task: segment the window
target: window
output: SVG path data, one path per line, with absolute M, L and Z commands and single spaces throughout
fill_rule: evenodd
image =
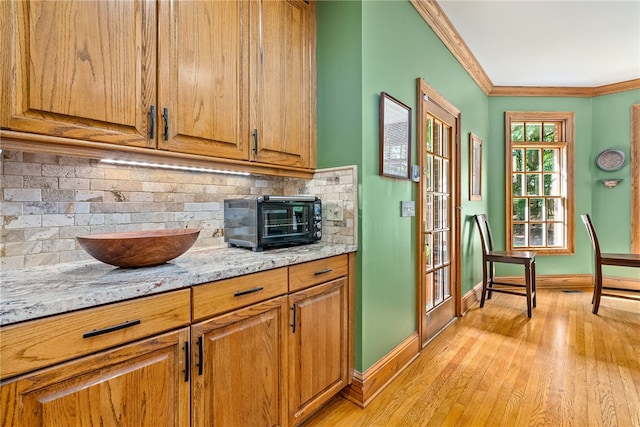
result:
M 534 250 L 539 253 L 548 254 L 572 254 L 574 249 L 573 151 L 574 145 L 574 113 L 534 112 L 505 112 L 506 158 L 506 182 L 506 222 L 507 250 Z

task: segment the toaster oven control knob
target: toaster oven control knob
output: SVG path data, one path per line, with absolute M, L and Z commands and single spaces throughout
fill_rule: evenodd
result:
M 321 228 L 321 221 L 316 221 L 315 224 L 315 228 L 318 230 L 322 229 Z
M 314 236 L 316 240 L 320 240 L 322 235 L 322 232 L 319 230 L 314 233 Z

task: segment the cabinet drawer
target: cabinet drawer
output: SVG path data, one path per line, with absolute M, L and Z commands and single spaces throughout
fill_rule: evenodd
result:
M 196 286 L 192 287 L 193 319 L 195 321 L 221 313 L 229 311 L 287 293 L 287 268 L 280 268 L 256 273 Z
M 9 377 L 118 345 L 182 326 L 190 324 L 190 289 L 188 289 L 132 300 L 50 317 L 4 327 L 0 329 L 0 351 L 2 355 L 0 362 L 0 371 L 3 379 Z
M 296 265 L 289 267 L 289 292 L 294 291 L 314 285 L 332 280 L 339 277 L 348 275 L 348 264 L 347 255 L 340 255 L 333 257 L 309 262 Z

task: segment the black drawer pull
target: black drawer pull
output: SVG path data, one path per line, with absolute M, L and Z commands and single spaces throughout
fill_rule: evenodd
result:
M 234 297 L 236 297 L 253 293 L 261 291 L 265 288 L 261 286 L 262 287 L 256 287 L 251 289 L 240 291 L 238 291 L 234 293 Z
M 316 276 L 332 272 L 333 270 L 332 268 L 328 268 L 326 269 L 314 272 L 315 277 Z
M 139 324 L 142 322 L 138 319 L 133 321 L 126 321 L 121 324 L 100 329 L 95 329 L 89 332 L 83 334 L 83 339 L 92 337 L 112 332 L 134 326 Z

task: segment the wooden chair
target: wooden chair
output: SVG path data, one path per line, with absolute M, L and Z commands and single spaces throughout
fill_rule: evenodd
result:
M 594 291 L 592 301 L 593 306 L 592 311 L 596 315 L 598 312 L 602 296 L 620 298 L 640 301 L 640 289 L 617 288 L 603 285 L 602 265 L 630 267 L 640 267 L 640 254 L 620 253 L 602 253 L 600 247 L 596 232 L 589 214 L 583 214 L 581 217 L 587 229 L 594 251 L 595 266 L 594 283 Z
M 479 214 L 474 216 L 480 233 L 483 251 L 483 286 L 480 307 L 484 306 L 485 298 L 490 299 L 493 292 L 500 292 L 514 295 L 525 296 L 527 300 L 527 314 L 530 319 L 532 316 L 532 308 L 536 306 L 535 252 L 531 251 L 498 251 L 494 250 L 493 240 L 489 222 L 488 222 L 486 214 Z M 494 263 L 499 263 L 520 264 L 524 266 L 525 274 L 525 284 L 519 284 L 499 282 L 495 280 L 495 276 Z M 524 287 L 524 291 L 518 289 Z M 497 288 L 495 285 L 501 285 Z

